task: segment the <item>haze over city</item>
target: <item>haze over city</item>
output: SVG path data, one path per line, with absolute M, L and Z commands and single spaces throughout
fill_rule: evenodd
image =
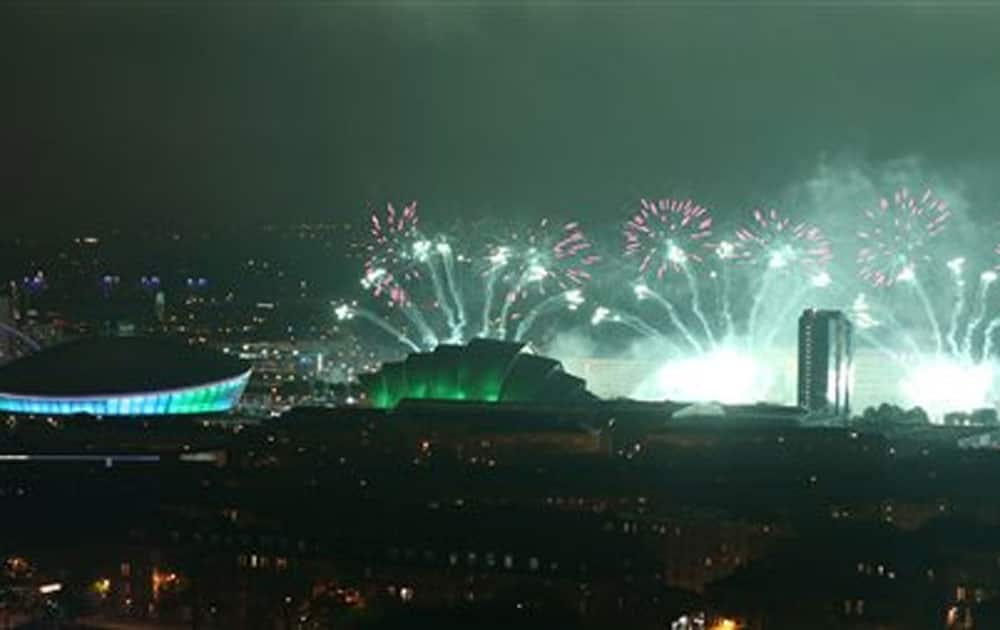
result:
M 990 628 L 1000 624 L 1000 508 L 991 489 L 1000 477 L 1000 192 L 995 112 L 1000 110 L 1000 7 L 989 4 L 816 2 L 740 3 L 456 2 L 13 3 L 0 8 L 0 60 L 8 83 L 0 107 L 0 514 L 0 593 L 0 627 L 169 628 L 623 627 L 716 630 L 788 628 Z
M 903 3 L 670 4 L 634 3 L 347 3 L 284 6 L 164 3 L 145 8 L 117 4 L 19 3 L 4 9 L 2 37 L 9 81 L 1 111 L 5 120 L 4 208 L 7 228 L 70 223 L 172 221 L 221 223 L 353 217 L 365 202 L 421 200 L 435 218 L 562 214 L 582 219 L 613 221 L 639 196 L 696 196 L 719 210 L 788 202 L 788 190 L 828 176 L 836 187 L 839 169 L 857 169 L 868 178 L 901 169 L 926 182 L 958 189 L 981 218 L 996 214 L 995 153 L 990 139 L 1000 95 L 994 78 L 996 10 L 983 3 L 955 6 Z M 854 207 L 804 204 L 796 211 L 842 213 Z

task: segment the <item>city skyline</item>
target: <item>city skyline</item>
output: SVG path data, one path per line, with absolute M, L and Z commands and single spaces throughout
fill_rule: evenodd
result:
M 1000 3 L 887 0 L 624 0 L 224 0 L 218 1 L 16 0 L 0 10 L 0 473 L 0 627 L 246 630 L 550 629 L 723 630 L 981 630 L 1000 626 L 1000 223 L 1000 122 Z

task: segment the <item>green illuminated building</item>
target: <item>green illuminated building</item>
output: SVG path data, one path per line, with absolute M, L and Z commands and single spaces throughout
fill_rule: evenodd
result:
M 489 403 L 557 403 L 593 399 L 583 380 L 566 373 L 558 361 L 531 353 L 524 344 L 491 340 L 477 339 L 464 346 L 441 345 L 431 352 L 410 354 L 404 361 L 384 364 L 380 371 L 359 377 L 373 407 L 385 409 L 393 408 L 403 399 L 423 399 L 465 401 Z

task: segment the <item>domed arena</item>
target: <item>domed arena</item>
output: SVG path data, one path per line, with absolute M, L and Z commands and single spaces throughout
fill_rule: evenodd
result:
M 476 402 L 547 403 L 579 402 L 596 398 L 586 389 L 586 382 L 565 372 L 560 362 L 553 359 L 533 354 L 524 343 L 477 339 L 464 346 L 440 345 L 433 352 L 411 354 L 403 361 L 383 364 L 381 370 L 359 377 L 372 406 L 378 408 L 393 408 L 403 399 L 455 400 Z
M 237 405 L 252 371 L 244 362 L 212 350 L 163 339 L 139 337 L 95 337 L 59 344 L 0 367 L 0 412 L 41 415 L 154 416 L 218 413 L 229 411 Z

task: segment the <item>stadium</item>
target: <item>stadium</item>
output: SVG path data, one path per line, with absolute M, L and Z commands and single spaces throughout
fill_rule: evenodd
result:
M 0 412 L 41 415 L 156 416 L 220 413 L 232 410 L 237 405 L 250 376 L 250 367 L 241 361 L 212 350 L 159 339 L 136 337 L 100 337 L 79 340 L 50 347 L 0 367 Z

